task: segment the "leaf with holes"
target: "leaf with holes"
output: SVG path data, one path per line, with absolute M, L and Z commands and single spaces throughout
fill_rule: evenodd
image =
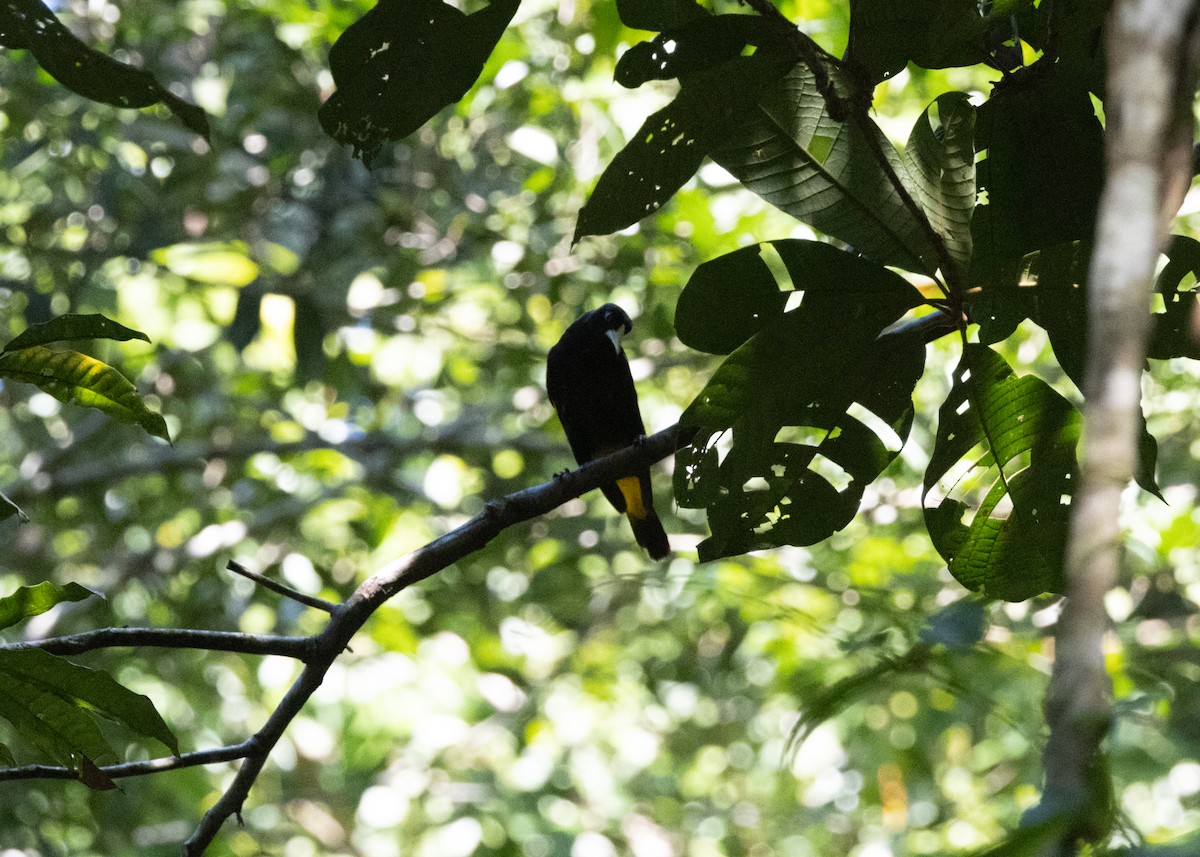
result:
M 606 168 L 587 202 L 580 211 L 573 240 L 589 235 L 601 235 L 622 230 L 661 208 L 695 173 L 709 150 L 744 121 L 745 106 L 767 82 L 777 76 L 789 63 L 766 52 L 736 59 L 688 76 L 681 84 L 681 91 L 669 105 L 649 117 L 634 137 Z
M 770 323 L 781 317 L 793 289 L 817 289 L 851 295 L 855 292 L 906 295 L 916 302 L 920 298 L 900 275 L 867 259 L 841 250 L 828 243 L 797 239 L 784 239 L 745 247 L 700 265 L 692 274 L 677 303 L 675 320 L 676 332 L 682 342 L 692 348 L 714 354 L 728 354 Z M 778 282 L 773 266 L 786 281 Z
M 1155 288 L 1162 307 L 1156 309 L 1148 345 L 1148 357 L 1155 359 L 1166 359 L 1177 357 L 1200 359 L 1200 344 L 1195 333 L 1194 320 L 1200 310 L 1197 298 L 1197 280 L 1200 276 L 1200 242 L 1190 237 L 1174 235 L 1166 251 L 1167 263 L 1157 277 Z
M 0 378 L 33 384 L 62 401 L 95 408 L 123 422 L 138 425 L 150 434 L 170 440 L 164 417 L 147 408 L 132 383 L 111 366 L 88 356 L 72 351 L 54 351 L 41 346 L 34 346 L 0 354 Z
M 0 651 L 0 685 L 6 689 L 0 696 L 0 716 L 12 723 L 18 732 L 47 755 L 63 764 L 72 764 L 81 756 L 97 762 L 113 761 L 117 758 L 93 721 L 96 714 L 120 723 L 136 735 L 161 742 L 174 754 L 178 754 L 177 740 L 147 697 L 128 690 L 106 673 L 86 668 L 38 649 Z
M 775 23 L 756 15 L 725 14 L 714 16 L 704 16 L 676 27 L 669 28 L 653 39 L 639 43 L 625 51 L 616 65 L 615 80 L 624 87 L 634 88 L 650 80 L 662 80 L 685 77 L 739 57 L 747 46 L 781 50 L 785 47 L 783 37 Z
M 42 68 L 60 83 L 85 98 L 119 107 L 140 108 L 162 103 L 190 129 L 205 138 L 209 137 L 208 119 L 203 110 L 168 91 L 148 72 L 118 61 L 91 48 L 74 36 L 40 0 L 6 0 L 0 19 L 0 47 L 29 50 Z
M 849 283 L 821 268 L 791 272 L 800 307 L 786 312 L 781 301 L 772 308 L 764 300 L 762 327 L 730 355 L 681 418 L 680 423 L 698 428 L 695 442 L 676 456 L 676 496 L 681 506 L 707 508 L 712 536 L 698 547 L 702 561 L 785 544 L 802 545 L 818 542 L 844 527 L 856 513 L 863 491 L 898 455 L 913 421 L 912 390 L 923 369 L 924 345 L 918 337 L 895 335 L 880 337 L 881 330 L 922 299 L 907 282 L 892 273 Z
M 128 328 L 100 314 L 67 314 L 43 323 L 32 325 L 2 348 L 0 352 L 10 352 L 38 345 L 81 339 L 106 339 L 120 341 L 138 340 L 149 342 L 149 338 L 142 332 Z
M 59 603 L 80 601 L 97 594 L 75 583 L 68 583 L 62 587 L 47 581 L 31 586 L 19 587 L 11 594 L 0 599 L 0 629 L 8 628 L 28 618 L 45 612 Z
M 942 95 L 927 108 L 914 126 L 902 158 L 914 182 L 915 196 L 929 222 L 938 233 L 961 274 L 965 275 L 969 267 L 972 249 L 971 221 L 976 199 L 974 133 L 975 111 L 965 92 L 950 92 Z
M 415 131 L 441 109 L 461 99 L 475 82 L 518 7 L 520 0 L 497 0 L 469 16 L 441 0 L 382 0 L 342 34 L 330 52 L 330 69 L 337 89 L 317 113 L 324 130 L 338 142 L 349 144 L 368 165 L 384 141 L 401 139 Z
M 912 196 L 916 186 L 898 153 L 866 115 L 844 123 L 831 118 L 812 70 L 799 64 L 765 90 L 732 133 L 724 135 L 710 156 L 746 187 L 785 212 L 846 243 L 874 261 L 932 275 L 937 270 L 936 253 L 921 212 L 906 203 L 877 158 L 876 151 L 882 152 L 890 170 Z M 840 93 L 848 93 L 850 88 L 835 78 L 832 82 Z
M 1076 448 L 1081 419 L 1074 407 L 1044 382 L 1033 376 L 1017 378 L 1002 357 L 984 345 L 968 344 L 954 375 L 954 384 L 939 413 L 939 428 L 924 484 L 925 517 L 931 539 L 956 579 L 967 588 L 1007 601 L 1019 601 L 1047 592 L 1061 592 L 1070 500 L 1077 480 Z
M 986 292 L 998 289 L 1016 290 L 1023 257 L 1030 252 L 1090 237 L 1104 179 L 1104 132 L 1086 88 L 1078 87 L 1060 63 L 1022 85 L 1001 88 L 977 110 L 976 145 L 982 158 L 977 165 L 977 181 L 987 200 L 977 207 L 972 223 L 973 247 L 971 282 Z M 991 339 L 1005 338 L 1005 332 Z
M 1090 263 L 1091 247 L 1081 241 L 1046 249 L 1031 255 L 1025 281 L 1033 280 L 1032 287 L 1027 284 L 1018 290 L 1026 295 L 1020 301 L 1031 308 L 1029 316 L 1047 331 L 1052 348 L 1060 366 L 1079 389 L 1083 390 L 1086 355 L 1088 351 L 1087 318 L 1087 275 Z M 1155 477 L 1158 453 L 1157 441 L 1148 431 L 1143 414 L 1139 413 L 1138 459 L 1134 477 L 1138 485 L 1159 499 L 1163 499 Z M 1184 305 L 1190 321 L 1191 301 L 1185 301 Z M 1160 290 L 1165 284 L 1164 277 L 1159 277 Z

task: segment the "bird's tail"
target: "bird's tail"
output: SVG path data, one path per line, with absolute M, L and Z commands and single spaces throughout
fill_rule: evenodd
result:
M 649 492 L 648 472 L 644 481 L 638 477 L 626 477 L 618 480 L 617 484 L 626 501 L 626 511 L 637 543 L 645 549 L 652 559 L 659 560 L 665 558 L 669 553 L 669 545 L 667 536 L 654 508 L 652 497 Z
M 648 552 L 652 559 L 661 560 L 669 554 L 669 545 L 666 533 L 655 511 L 651 507 L 645 517 L 637 518 L 630 514 L 629 518 L 636 542 Z

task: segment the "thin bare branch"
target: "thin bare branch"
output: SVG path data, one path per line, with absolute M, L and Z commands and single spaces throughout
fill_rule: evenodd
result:
M 243 759 L 255 750 L 254 740 L 250 739 L 239 744 L 156 759 L 101 767 L 100 772 L 113 779 L 154 774 L 166 771 Z M 0 781 L 39 779 L 79 780 L 79 772 L 71 768 L 56 766 L 30 765 L 18 768 L 0 769 Z
M 71 655 L 106 648 L 128 647 L 137 648 L 147 647 L 181 649 L 196 649 L 258 655 L 275 655 L 305 660 L 310 657 L 313 638 L 204 630 L 140 628 L 104 628 L 77 634 L 40 640 L 0 644 L 0 651 L 36 648 L 58 655 Z
M 305 594 L 285 585 L 246 568 L 236 561 L 230 560 L 227 564 L 228 569 L 270 590 L 299 603 L 331 614 L 337 605 L 320 598 Z

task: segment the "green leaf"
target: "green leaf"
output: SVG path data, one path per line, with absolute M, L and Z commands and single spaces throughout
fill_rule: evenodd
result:
M 259 266 L 249 257 L 247 246 L 242 242 L 183 243 L 155 249 L 149 255 L 151 260 L 178 275 L 202 283 L 243 287 L 254 281 L 259 275 Z
M 899 453 L 913 420 L 912 390 L 923 369 L 924 344 L 913 336 L 878 336 L 884 327 L 921 300 L 916 290 L 895 274 L 845 282 L 836 268 L 794 271 L 793 285 L 804 294 L 797 309 L 784 313 L 782 303 L 771 310 L 758 331 L 732 353 L 680 419 L 682 424 L 699 428 L 694 443 L 677 455 L 675 486 L 679 505 L 707 508 L 712 536 L 698 547 L 702 561 L 783 544 L 814 544 L 845 526 L 856 513 L 863 491 Z M 736 297 L 717 306 L 737 306 Z
M 1194 323 L 1199 311 L 1197 297 L 1197 281 L 1200 276 L 1200 242 L 1190 237 L 1174 235 L 1166 251 L 1167 263 L 1156 279 L 1155 288 L 1162 299 L 1162 308 L 1155 311 L 1151 333 L 1148 343 L 1147 356 L 1154 359 L 1166 359 L 1177 357 L 1200 359 L 1200 339 L 1195 332 Z
M 936 253 L 921 222 L 921 214 L 907 206 L 877 159 L 876 146 L 911 195 L 916 189 L 898 153 L 868 117 L 844 123 L 831 118 L 813 73 L 804 65 L 798 65 L 766 90 L 729 135 L 724 135 L 710 156 L 752 191 L 785 212 L 846 243 L 874 261 L 932 275 L 937 270 Z M 849 91 L 847 84 L 834 79 L 840 93 Z M 864 128 L 876 145 L 864 136 Z
M 10 722 L 20 736 L 35 746 L 43 754 L 59 764 L 75 766 L 77 755 L 104 762 L 116 762 L 117 756 L 102 735 L 93 717 L 69 696 L 58 695 L 41 683 L 10 672 L 8 665 L 30 651 L 0 651 L 0 675 L 5 691 L 0 697 L 0 717 Z
M 13 593 L 0 599 L 0 630 L 10 627 L 30 617 L 41 614 L 60 603 L 80 601 L 97 594 L 75 583 L 69 583 L 64 586 L 59 586 L 47 581 L 32 586 L 20 587 Z
M 0 743 L 0 766 L 9 767 L 15 767 L 17 763 L 13 756 L 10 748 L 2 743 Z
M 779 29 L 774 23 L 756 15 L 725 14 L 714 16 L 703 16 L 680 26 L 669 28 L 653 39 L 637 44 L 625 51 L 616 65 L 615 80 L 627 88 L 637 87 L 649 80 L 663 80 L 681 77 L 711 68 L 739 57 L 748 45 L 780 49 L 784 48 Z
M 443 108 L 461 99 L 475 82 L 518 7 L 520 0 L 497 0 L 470 16 L 439 0 L 382 0 L 342 34 L 330 52 L 330 67 L 337 89 L 317 113 L 323 129 L 338 142 L 349 145 L 368 165 L 384 141 L 407 137 Z
M 91 357 L 72 351 L 53 351 L 38 345 L 0 355 L 0 377 L 34 385 L 64 402 L 95 408 L 123 422 L 139 425 L 150 434 L 169 440 L 167 426 L 162 416 L 149 410 L 139 396 L 134 385 L 112 367 Z
M 1021 0 L 1015 3 L 994 3 L 988 16 L 980 15 L 980 4 L 974 0 L 850 0 L 850 31 L 845 61 L 859 67 L 872 84 L 890 77 L 904 68 L 910 60 L 922 68 L 933 69 L 975 65 L 988 60 L 988 46 L 1011 35 L 1010 17 L 1019 7 L 1032 6 L 1032 0 Z
M 90 710 L 119 723 L 137 735 L 159 741 L 174 754 L 178 754 L 177 740 L 147 697 L 128 690 L 106 673 L 86 668 L 38 649 L 0 651 L 0 675 L 4 687 L 13 689 L 1 695 L 10 704 L 7 710 L 0 708 L 0 715 L 12 721 L 9 712 L 20 708 L 16 716 L 25 724 L 32 718 L 70 744 L 70 752 L 78 752 L 96 761 L 107 756 L 83 740 L 91 733 L 79 724 L 80 717 L 91 724 Z M 36 697 L 38 705 L 27 705 L 27 701 Z
M 974 132 L 975 111 L 964 92 L 951 92 L 941 96 L 927 108 L 914 126 L 902 158 L 914 181 L 915 197 L 929 222 L 941 237 L 951 257 L 964 275 L 969 268 L 972 250 L 971 221 L 976 199 Z
M 1029 316 L 1047 331 L 1052 348 L 1060 366 L 1081 391 L 1084 385 L 1085 363 L 1088 350 L 1087 278 L 1091 252 L 1090 245 L 1075 241 L 1071 244 L 1052 247 L 1031 255 L 1026 278 L 1035 281 L 1016 290 L 1022 294 L 1018 300 L 1029 309 Z M 1156 481 L 1157 443 L 1146 427 L 1144 416 L 1139 413 L 1139 455 L 1135 476 L 1138 486 L 1162 500 L 1162 495 Z
M 710 353 L 726 355 L 782 315 L 792 289 L 828 289 L 834 291 L 915 294 L 905 280 L 888 269 L 823 242 L 794 239 L 785 239 L 745 247 L 700 265 L 691 276 L 678 301 L 675 320 L 677 335 L 686 346 Z M 780 283 L 768 260 L 772 255 L 779 259 L 790 282 Z
M 977 165 L 977 178 L 987 200 L 977 208 L 972 225 L 974 249 L 971 280 L 987 289 L 1000 287 L 1015 288 L 1023 256 L 1031 252 L 1091 237 L 1104 172 L 1103 131 L 1086 89 L 1078 89 L 1058 66 L 1021 84 L 1003 86 L 977 111 L 976 148 L 984 157 Z
M 603 235 L 626 228 L 661 208 L 696 171 L 711 148 L 744 122 L 745 104 L 770 80 L 776 77 L 789 63 L 765 52 L 748 57 L 740 57 L 683 79 L 679 94 L 671 103 L 648 118 L 638 132 L 608 165 L 578 216 L 574 241 L 588 235 Z
M 70 314 L 57 317 L 47 322 L 31 325 L 1 349 L 0 353 L 15 351 L 37 345 L 80 339 L 107 339 L 119 341 L 141 340 L 149 343 L 149 339 L 144 333 L 126 327 L 100 314 Z
M 209 136 L 208 120 L 204 111 L 169 92 L 148 72 L 117 61 L 89 47 L 73 35 L 40 0 L 7 0 L 4 14 L 0 16 L 0 45 L 10 49 L 25 49 L 31 52 L 41 67 L 59 82 L 85 98 L 119 107 L 140 108 L 162 103 L 189 128 L 207 140 Z
M 629 28 L 659 32 L 711 14 L 705 9 L 693 0 L 617 0 L 618 15 L 622 23 Z
M 1031 376 L 1017 378 L 1004 360 L 985 345 L 969 344 L 954 374 L 954 384 L 939 413 L 938 433 L 924 483 L 925 517 L 930 536 L 955 578 L 966 588 L 1009 601 L 1020 601 L 1045 592 L 1061 592 L 1070 498 L 1077 480 L 1076 448 L 1080 426 L 1080 415 L 1067 401 L 1041 380 Z

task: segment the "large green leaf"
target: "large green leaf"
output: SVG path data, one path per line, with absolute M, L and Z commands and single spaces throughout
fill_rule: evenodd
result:
M 758 15 L 725 14 L 714 16 L 704 16 L 677 27 L 669 28 L 653 39 L 634 45 L 621 56 L 615 71 L 615 80 L 624 87 L 634 88 L 648 81 L 678 78 L 716 66 L 739 57 L 748 45 L 783 48 L 779 29 L 773 22 Z
M 0 652 L 0 679 L 3 683 L 4 693 L 0 693 L 0 718 L 7 720 L 21 737 L 35 746 L 42 754 L 63 765 L 76 766 L 81 756 L 102 764 L 115 762 L 119 759 L 101 733 L 94 718 L 74 700 L 55 693 L 38 682 L 32 682 L 8 670 L 8 663 L 26 652 Z
M 35 385 L 62 401 L 95 408 L 121 421 L 141 426 L 147 433 L 169 440 L 167 426 L 162 416 L 149 410 L 142 401 L 134 385 L 112 367 L 98 360 L 74 351 L 54 351 L 41 346 L 34 346 L 0 354 L 0 377 Z
M 349 146 L 368 163 L 384 141 L 401 139 L 415 131 L 441 109 L 461 99 L 475 82 L 518 7 L 520 0 L 497 0 L 470 16 L 440 0 L 382 0 L 342 34 L 330 52 L 330 68 L 337 89 L 319 110 L 321 127 L 334 139 Z
M 941 237 L 949 254 L 964 276 L 969 266 L 972 250 L 971 221 L 976 199 L 974 135 L 975 111 L 965 92 L 950 92 L 942 95 L 927 108 L 914 126 L 902 158 L 914 183 L 915 195 L 929 222 Z
M 1019 290 L 997 290 L 1001 303 L 1012 301 L 1016 306 L 1002 311 L 1010 318 L 1025 314 L 1046 330 L 1053 350 L 1060 366 L 1078 389 L 1083 390 L 1086 355 L 1088 351 L 1087 277 L 1090 260 L 1090 245 L 1080 242 L 1048 248 L 1029 257 L 1024 284 Z M 1139 456 L 1134 478 L 1143 489 L 1162 499 L 1155 475 L 1158 453 L 1157 443 L 1146 427 L 1144 418 L 1139 414 Z
M 82 755 L 93 761 L 116 758 L 100 736 L 91 716 L 95 713 L 118 722 L 135 734 L 161 742 L 174 754 L 178 754 L 177 740 L 147 697 L 128 690 L 106 673 L 86 668 L 38 649 L 0 651 L 0 683 L 6 690 L 0 697 L 0 715 L 12 722 L 19 732 L 53 757 L 66 763 L 73 754 Z
M 739 57 L 681 80 L 681 91 L 671 103 L 648 118 L 633 138 L 609 164 L 579 214 L 574 237 L 577 242 L 582 236 L 606 234 L 624 229 L 659 209 L 693 176 L 710 150 L 744 122 L 747 105 L 764 85 L 778 76 L 790 63 L 766 51 L 753 56 Z
M 987 14 L 981 14 L 981 4 L 974 0 L 851 0 L 849 38 L 845 60 L 857 66 L 871 83 L 876 83 L 902 70 L 909 61 L 928 69 L 967 66 L 995 60 L 989 56 L 998 44 L 1011 37 L 1010 15 L 1033 5 L 1033 0 L 998 0 L 988 4 Z
M 983 157 L 977 168 L 978 181 L 987 201 L 978 207 L 972 225 L 974 248 L 971 277 L 973 284 L 984 287 L 984 299 L 994 300 L 988 291 L 1016 289 L 1024 255 L 1031 252 L 1091 237 L 1103 176 L 1103 130 L 1087 92 L 1075 86 L 1069 77 L 1057 67 L 1001 87 L 978 111 L 975 145 Z M 994 341 L 1007 335 L 1003 331 L 990 338 Z M 1014 327 L 1021 319 L 1008 322 Z
M 710 156 L 751 190 L 780 209 L 849 245 L 877 262 L 933 275 L 937 268 L 936 253 L 922 221 L 922 213 L 907 205 L 875 154 L 881 151 L 893 175 L 897 176 L 910 195 L 917 189 L 898 153 L 869 118 L 863 116 L 843 123 L 831 118 L 813 72 L 799 64 L 766 90 L 729 135 L 724 135 Z M 850 89 L 842 85 L 839 90 L 845 95 Z
M 693 272 L 678 301 L 675 320 L 677 334 L 682 342 L 692 348 L 714 354 L 728 354 L 782 315 L 792 289 L 817 289 L 855 293 L 903 294 L 918 299 L 905 280 L 891 270 L 822 242 L 793 239 L 787 239 L 748 246 L 702 264 Z M 780 284 L 768 260 L 771 255 L 777 256 L 791 282 Z
M 100 314 L 70 314 L 59 316 L 47 322 L 32 325 L 2 348 L 0 352 L 10 352 L 38 345 L 81 339 L 107 339 L 119 341 L 140 340 L 149 342 L 149 338 L 143 333 L 126 327 Z
M 930 536 L 955 578 L 966 587 L 1003 600 L 1020 601 L 1045 592 L 1061 592 L 1070 498 L 1077 480 L 1076 448 L 1081 420 L 1076 409 L 1043 381 L 1032 376 L 1017 378 L 1002 357 L 984 345 L 968 344 L 954 375 L 954 384 L 939 413 L 938 433 L 924 483 L 925 517 Z
M 1200 242 L 1190 237 L 1174 235 L 1166 251 L 1167 263 L 1157 277 L 1155 287 L 1162 304 L 1155 308 L 1151 333 L 1148 343 L 1148 357 L 1155 359 L 1166 359 L 1177 357 L 1200 359 L 1200 344 L 1194 326 L 1198 311 L 1197 282 L 1200 277 Z
M 680 420 L 698 429 L 695 442 L 677 455 L 675 494 L 680 505 L 707 508 L 712 536 L 698 547 L 702 561 L 784 544 L 813 544 L 845 526 L 856 513 L 863 491 L 898 454 L 913 422 L 912 390 L 923 369 L 924 346 L 918 337 L 879 335 L 884 328 L 921 299 L 908 283 L 888 271 L 872 278 L 843 280 L 844 268 L 794 268 L 792 285 L 802 294 L 798 308 L 785 312 L 783 302 L 759 302 L 761 327 L 728 357 Z M 727 267 L 737 277 L 741 268 L 761 280 L 764 272 L 751 256 L 744 254 Z M 727 301 L 714 304 L 718 309 L 737 306 L 740 282 L 733 280 L 726 287 Z M 739 325 L 738 337 L 748 332 L 747 325 Z M 781 256 L 792 252 L 782 241 Z M 761 281 L 753 290 L 765 293 Z
M 679 26 L 687 22 L 710 14 L 704 7 L 692 0 L 617 0 L 618 15 L 622 23 L 629 28 L 656 32 Z
M 73 35 L 40 0 L 0 0 L 0 46 L 12 49 L 25 49 L 31 52 L 40 66 L 59 82 L 85 98 L 119 107 L 140 108 L 162 103 L 189 128 L 207 139 L 209 135 L 207 116 L 199 107 L 183 100 L 166 89 L 148 72 L 118 61 L 89 47 Z
M 48 581 L 31 586 L 19 587 L 15 592 L 0 599 L 0 629 L 8 628 L 30 617 L 41 614 L 60 603 L 80 601 L 97 594 L 75 583 L 68 583 L 63 587 Z

